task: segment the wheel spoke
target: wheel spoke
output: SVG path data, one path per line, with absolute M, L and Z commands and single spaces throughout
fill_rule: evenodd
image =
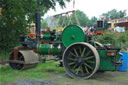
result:
M 85 71 L 86 69 L 87 74 L 89 74 L 88 68 L 85 66 Z
M 86 63 L 83 64 L 92 70 L 93 68 L 89 65 Z
M 18 64 L 16 66 L 18 67 L 22 64 Z
M 72 63 L 68 63 L 68 65 L 72 65 L 76 63 L 74 62 L 70 62 Z
M 81 47 L 79 47 L 80 51 L 80 56 L 82 52 Z
M 81 65 L 80 67 L 82 76 L 84 75 L 83 69 Z
M 95 62 L 91 61 L 85 61 L 88 63 L 95 64 Z
M 78 74 L 80 70 L 80 65 L 77 70 L 76 74 Z
M 71 68 L 74 69 L 77 67 L 77 64 L 76 64 Z
M 74 56 L 75 58 L 76 56 L 76 55 L 70 51 L 70 54 Z
M 75 59 L 70 57 L 68 59 L 73 61 L 77 60 Z
M 79 56 L 75 48 L 74 49 L 76 56 Z
M 83 56 L 85 52 L 86 48 L 84 48 L 83 53 L 82 51 L 81 56 Z
M 89 50 L 87 54 L 85 55 L 88 56 L 89 55 L 91 51 Z
M 84 59 L 85 61 L 90 59 L 94 58 L 94 56 L 90 56 Z

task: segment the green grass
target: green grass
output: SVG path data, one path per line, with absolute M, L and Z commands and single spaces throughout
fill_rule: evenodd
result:
M 35 68 L 28 69 L 20 71 L 15 70 L 11 69 L 9 66 L 1 66 L 0 69 L 0 82 L 12 82 L 18 80 L 34 79 L 40 79 L 49 77 L 48 76 L 48 74 L 49 72 L 54 73 L 59 73 L 66 72 L 63 70 L 65 69 L 61 67 L 57 67 L 58 63 L 59 62 L 48 62 L 44 64 L 37 64 L 39 65 Z

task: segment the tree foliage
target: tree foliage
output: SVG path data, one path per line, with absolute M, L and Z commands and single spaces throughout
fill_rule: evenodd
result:
M 89 19 L 87 15 L 83 12 L 79 10 L 77 10 L 76 13 L 76 15 L 78 19 L 81 26 L 88 26 L 89 24 Z M 74 24 L 78 24 L 77 23 L 75 19 L 75 17 L 73 17 L 73 20 L 72 20 Z
M 41 22 L 41 28 L 43 28 L 43 29 L 48 27 L 48 25 L 45 19 Z
M 104 19 L 107 21 L 113 19 L 115 19 L 120 18 L 125 16 L 126 10 L 121 11 L 123 10 L 118 11 L 115 9 L 113 9 L 107 12 L 108 13 L 103 13 L 101 16 L 102 19 L 106 18 Z
M 0 0 L 0 8 L 2 8 L 2 15 L 0 17 L 0 51 L 4 50 L 8 51 L 12 49 L 9 48 L 12 48 L 18 44 L 19 44 L 19 39 L 20 35 L 25 33 L 26 32 L 25 29 L 27 25 L 33 21 L 34 21 L 35 17 L 34 19 L 34 12 L 37 10 L 41 11 L 41 15 L 43 16 L 50 8 L 55 9 L 56 4 L 59 3 L 59 4 L 63 9 L 65 6 L 65 2 L 69 2 L 71 0 Z
M 97 20 L 97 19 L 94 15 L 89 21 L 90 26 L 94 26 L 96 24 Z

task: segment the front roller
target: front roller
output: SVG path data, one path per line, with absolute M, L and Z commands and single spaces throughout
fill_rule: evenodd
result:
M 14 53 L 12 53 L 9 59 L 9 64 L 12 69 L 21 70 L 34 67 L 37 66 L 38 62 L 39 64 L 39 58 L 37 54 L 32 51 L 34 50 L 20 50 L 18 53 L 17 57 L 18 58 L 14 59 Z
M 66 48 L 66 49 L 63 55 L 63 65 L 68 75 L 73 78 L 87 79 L 94 75 L 94 73 L 98 70 L 100 62 L 99 55 L 96 49 L 97 48 L 95 48 L 90 44 L 82 42 L 78 42 L 80 43 L 75 43 Z

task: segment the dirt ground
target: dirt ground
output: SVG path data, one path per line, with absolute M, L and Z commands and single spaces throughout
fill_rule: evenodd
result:
M 65 72 L 65 74 L 55 73 L 57 74 L 49 73 L 48 72 L 49 76 L 47 79 L 30 80 L 18 81 L 10 83 L 1 83 L 0 85 L 128 85 L 128 72 L 109 72 L 99 73 L 99 72 L 94 75 L 94 76 L 87 80 L 73 79 L 69 77 Z

